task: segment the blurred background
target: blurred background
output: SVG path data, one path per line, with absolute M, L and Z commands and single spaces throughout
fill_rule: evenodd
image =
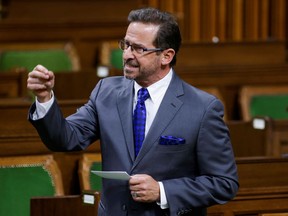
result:
M 187 82 L 218 97 L 225 107 L 224 119 L 230 129 L 232 142 L 239 168 L 240 184 L 240 191 L 233 203 L 221 207 L 217 206 L 209 212 L 213 215 L 242 215 L 259 216 L 265 213 L 288 213 L 288 73 L 287 55 L 288 47 L 288 2 L 284 0 L 0 0 L 0 179 L 0 189 L 5 199 L 0 200 L 0 215 L 30 215 L 30 197 L 45 195 L 81 195 L 84 190 L 92 190 L 101 191 L 101 184 L 89 172 L 92 166 L 96 169 L 101 169 L 100 148 L 98 144 L 92 145 L 84 152 L 64 153 L 51 152 L 44 146 L 37 133 L 27 120 L 27 112 L 34 99 L 26 89 L 27 74 L 38 64 L 42 64 L 55 72 L 56 80 L 54 91 L 65 116 L 69 115 L 88 100 L 90 93 L 101 78 L 109 76 L 122 75 L 122 52 L 118 47 L 118 40 L 124 38 L 127 25 L 127 16 L 131 10 L 143 7 L 154 7 L 173 13 L 177 19 L 182 33 L 183 43 L 177 56 L 176 73 Z M 17 172 L 12 171 L 14 167 L 31 167 L 32 161 L 38 164 L 51 164 L 51 158 L 57 162 L 60 173 L 60 187 L 54 192 L 31 192 L 31 186 L 27 187 L 29 191 L 21 193 L 27 195 L 22 199 L 17 191 L 22 190 L 25 177 L 35 174 L 34 180 L 41 175 L 32 170 L 17 179 Z M 15 179 L 21 180 L 15 185 L 20 185 L 14 194 L 10 194 Z M 76 207 L 83 200 L 78 197 Z M 24 203 L 24 210 L 16 203 Z M 21 200 L 15 202 L 15 195 Z M 37 158 L 49 154 L 47 158 Z M 45 170 L 55 170 L 46 166 Z M 18 208 L 19 212 L 11 212 Z

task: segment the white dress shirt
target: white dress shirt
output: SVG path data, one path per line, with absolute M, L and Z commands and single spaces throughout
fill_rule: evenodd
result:
M 172 78 L 172 73 L 173 75 L 172 68 L 167 75 L 165 77 L 148 87 L 147 88 L 150 96 L 146 101 L 145 99 L 146 115 L 145 136 L 146 136 L 152 124 L 160 105 L 167 90 L 169 85 Z M 160 203 L 156 203 L 163 209 L 169 208 L 164 188 L 162 182 L 158 182 L 160 187 Z M 140 88 L 142 88 L 139 84 L 135 82 L 134 87 L 134 93 L 135 91 L 134 97 L 133 110 L 135 109 L 137 102 L 137 93 Z

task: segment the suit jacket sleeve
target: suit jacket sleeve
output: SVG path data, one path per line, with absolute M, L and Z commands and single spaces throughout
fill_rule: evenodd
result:
M 32 115 L 35 111 L 36 107 L 35 103 L 31 105 L 28 116 L 28 119 L 31 123 L 36 129 L 40 137 L 43 142 L 50 150 L 55 151 L 78 151 L 82 150 L 86 148 L 92 143 L 99 138 L 99 133 L 97 117 L 96 112 L 97 112 L 93 102 L 98 92 L 101 81 L 99 83 L 96 87 L 91 94 L 90 99 L 88 103 L 78 109 L 77 112 L 65 118 L 62 113 L 60 107 L 56 99 L 46 115 L 42 118 L 37 120 L 32 120 Z

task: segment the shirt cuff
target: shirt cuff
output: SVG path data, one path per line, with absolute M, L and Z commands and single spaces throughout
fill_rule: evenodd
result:
M 36 105 L 36 109 L 34 113 L 33 114 L 33 120 L 37 120 L 43 118 L 47 113 L 52 105 L 54 101 L 54 94 L 52 90 L 51 95 L 51 99 L 49 101 L 42 103 L 41 103 L 37 100 L 37 96 L 35 101 Z
M 160 209 L 165 209 L 169 208 L 169 207 L 166 196 L 163 184 L 162 182 L 158 182 L 160 187 L 160 202 L 157 202 L 157 204 L 162 208 Z

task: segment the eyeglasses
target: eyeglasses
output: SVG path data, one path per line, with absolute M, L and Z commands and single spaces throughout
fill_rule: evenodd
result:
M 163 49 L 161 48 L 145 48 L 135 44 L 130 44 L 126 41 L 123 39 L 119 41 L 119 48 L 124 51 L 125 50 L 127 50 L 130 46 L 131 48 L 132 53 L 134 51 L 139 54 L 143 54 L 145 52 L 151 51 L 149 52 L 163 51 Z

